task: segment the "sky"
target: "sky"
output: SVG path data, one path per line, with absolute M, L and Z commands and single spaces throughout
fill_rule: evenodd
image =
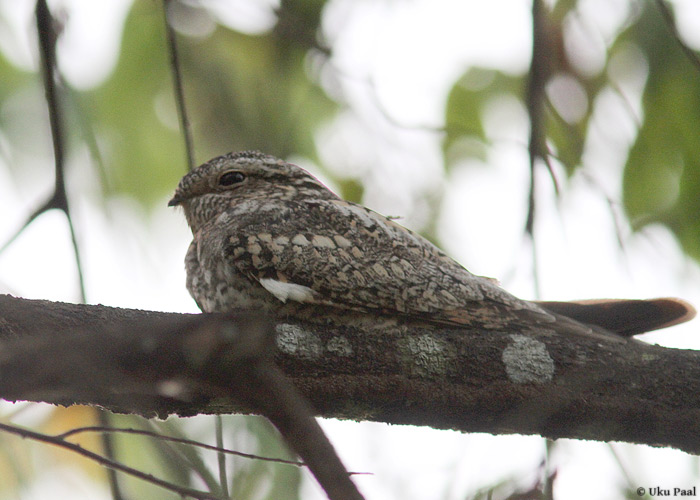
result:
M 495 102 L 489 112 L 502 142 L 489 153 L 488 164 L 466 164 L 443 181 L 440 138 L 419 128 L 440 125 L 448 86 L 472 63 L 521 74 L 528 68 L 530 44 L 529 3 L 518 0 L 467 2 L 456 0 L 414 0 L 410 2 L 336 1 L 325 16 L 326 35 L 336 48 L 334 63 L 345 76 L 342 83 L 362 122 L 377 128 L 342 127 L 356 118 L 342 117 L 323 131 L 329 154 L 345 140 L 360 141 L 391 129 L 391 142 L 381 152 L 387 158 L 413 158 L 372 174 L 377 185 L 367 189 L 366 204 L 381 213 L 407 216 L 401 223 L 420 227 L 421 215 L 412 204 L 413 194 L 429 188 L 443 195 L 443 211 L 437 228 L 446 250 L 475 273 L 500 278 L 505 288 L 523 298 L 534 298 L 531 254 L 522 237 L 527 177 L 527 157 L 521 142 L 528 125 L 525 112 L 516 102 Z M 621 297 L 680 296 L 700 305 L 698 265 L 685 260 L 671 234 L 659 226 L 631 236 L 625 226 L 626 246 L 620 251 L 606 195 L 619 199 L 619 157 L 631 135 L 627 131 L 609 131 L 602 116 L 586 157 L 593 181 L 579 174 L 558 200 L 544 171 L 539 174 L 538 269 L 542 299 Z M 375 473 L 355 478 L 368 498 L 456 499 L 503 478 L 517 478 L 522 486 L 533 485 L 546 444 L 540 437 L 473 435 L 404 426 L 325 420 L 321 423 L 349 469 Z M 168 197 L 148 216 L 129 199 L 111 199 L 107 216 L 89 196 L 77 196 L 72 200 L 85 268 L 89 302 L 166 311 L 197 312 L 185 288 L 184 255 L 191 236 L 181 213 L 166 206 Z M 614 453 L 626 467 L 635 486 L 686 487 L 692 465 L 686 455 L 676 451 L 626 445 L 559 440 L 550 460 L 559 470 L 555 493 L 558 498 L 616 498 L 624 481 Z M 0 291 L 27 297 L 69 301 L 78 300 L 66 221 L 56 212 L 43 215 L 0 257 Z M 85 90 L 99 84 L 113 68 L 120 41 L 119 25 L 130 4 L 124 0 L 57 0 L 49 3 L 70 13 L 59 53 L 61 69 L 72 85 Z M 0 222 L 0 241 L 11 235 L 51 188 L 49 163 L 17 178 L 0 166 Z M 32 1 L 0 2 L 5 17 L 13 21 L 11 30 L 0 34 L 0 48 L 16 56 L 15 63 L 28 68 L 37 67 L 30 48 Z M 226 17 L 225 21 L 253 32 L 269 27 L 271 2 L 206 1 Z M 587 0 L 580 3 L 603 39 L 624 16 L 626 1 Z M 699 348 L 693 324 L 643 336 L 644 340 L 678 348 Z M 93 190 L 99 181 L 87 168 L 76 167 L 69 175 L 69 183 Z M 682 15 L 682 28 L 697 45 L 700 31 Z M 43 492 L 56 487 L 53 478 L 25 498 L 45 498 Z M 305 499 L 323 498 L 316 485 L 307 480 Z M 700 7 L 696 1 L 678 2 L 689 15 Z M 385 115 L 400 123 L 417 125 L 418 129 L 395 129 Z M 401 188 L 388 193 L 384 187 L 400 177 Z M 583 63 L 595 68 L 595 47 Z

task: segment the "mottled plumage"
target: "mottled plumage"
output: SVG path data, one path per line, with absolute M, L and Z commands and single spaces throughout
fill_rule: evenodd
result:
M 562 303 L 539 304 L 518 299 L 500 288 L 494 280 L 473 275 L 428 241 L 387 218 L 359 205 L 342 200 L 301 168 L 257 152 L 241 152 L 217 157 L 183 177 L 170 205 L 182 205 L 194 237 L 186 257 L 187 287 L 201 309 L 207 312 L 221 312 L 244 307 L 255 307 L 278 313 L 293 314 L 301 305 L 323 307 L 330 315 L 335 311 L 374 312 L 436 323 L 488 328 L 501 328 L 540 324 L 559 330 L 585 332 L 591 329 L 560 316 L 568 308 Z M 662 327 L 690 316 L 692 309 L 681 301 L 671 300 L 668 307 L 652 302 L 659 311 L 673 311 L 644 322 L 647 329 Z M 586 310 L 586 323 L 595 324 L 595 310 L 600 305 L 581 305 L 577 311 Z

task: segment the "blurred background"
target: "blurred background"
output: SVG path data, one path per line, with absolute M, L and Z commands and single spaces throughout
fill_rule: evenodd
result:
M 474 273 L 499 278 L 506 289 L 521 297 L 554 300 L 600 297 L 680 296 L 700 306 L 700 61 L 700 3 L 693 0 L 534 0 L 249 0 L 56 0 L 47 2 L 58 23 L 59 106 L 64 115 L 67 195 L 80 253 L 86 302 L 161 311 L 198 312 L 185 288 L 184 255 L 191 237 L 182 213 L 165 206 L 188 166 L 175 98 L 164 19 L 175 31 L 196 164 L 232 150 L 257 149 L 300 164 L 345 198 L 365 204 L 430 238 Z M 477 435 L 402 426 L 322 420 L 322 425 L 350 471 L 372 472 L 354 479 L 369 499 L 395 499 L 538 498 L 549 482 L 554 498 L 638 498 L 637 487 L 688 488 L 700 485 L 698 459 L 671 449 L 565 440 L 549 442 L 539 437 Z M 32 0 L 0 0 L 0 247 L 0 293 L 78 303 L 82 295 L 68 223 L 62 211 L 51 210 L 24 224 L 55 190 L 54 160 Z M 113 498 L 104 469 L 57 448 L 0 433 L 0 499 Z M 216 455 L 182 450 L 152 439 L 116 436 L 115 458 L 180 484 L 216 491 Z M 324 496 L 306 470 L 243 459 L 228 460 L 227 481 L 235 499 L 320 499 Z M 0 403 L 0 420 L 54 434 L 98 421 L 93 408 Z M 288 456 L 268 424 L 252 416 L 225 416 L 224 445 L 242 452 Z M 185 436 L 214 444 L 215 417 L 150 421 L 130 416 L 111 416 L 110 424 Z M 673 348 L 699 348 L 696 322 L 639 338 Z M 123 498 L 176 499 L 180 496 L 120 475 Z M 99 451 L 102 445 L 95 435 L 83 435 L 80 445 Z

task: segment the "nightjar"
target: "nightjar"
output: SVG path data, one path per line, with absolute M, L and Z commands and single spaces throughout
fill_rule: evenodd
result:
M 367 318 L 378 316 L 435 324 L 508 331 L 526 328 L 545 328 L 562 333 L 613 333 L 627 337 L 692 319 L 696 311 L 681 299 L 623 300 L 602 300 L 575 302 L 534 302 L 522 300 L 503 290 L 494 279 L 475 276 L 428 241 L 386 217 L 360 205 L 342 200 L 302 168 L 258 152 L 246 151 L 216 157 L 183 177 L 169 205 L 182 207 L 194 237 L 186 256 L 187 288 L 203 312 L 223 312 L 250 307 L 269 313 L 291 315 L 302 313 L 320 316 L 351 313 Z

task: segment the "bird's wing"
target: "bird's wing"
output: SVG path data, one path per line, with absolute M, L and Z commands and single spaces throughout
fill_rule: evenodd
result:
M 223 250 L 228 265 L 259 283 L 279 300 L 328 305 L 344 309 L 371 310 L 417 317 L 434 322 L 495 328 L 523 320 L 553 323 L 555 317 L 532 303 L 518 299 L 501 289 L 494 280 L 473 275 L 429 242 L 389 219 L 360 206 L 339 199 L 277 203 L 270 201 L 263 214 L 251 214 L 249 210 L 234 205 L 218 223 L 231 224 Z

